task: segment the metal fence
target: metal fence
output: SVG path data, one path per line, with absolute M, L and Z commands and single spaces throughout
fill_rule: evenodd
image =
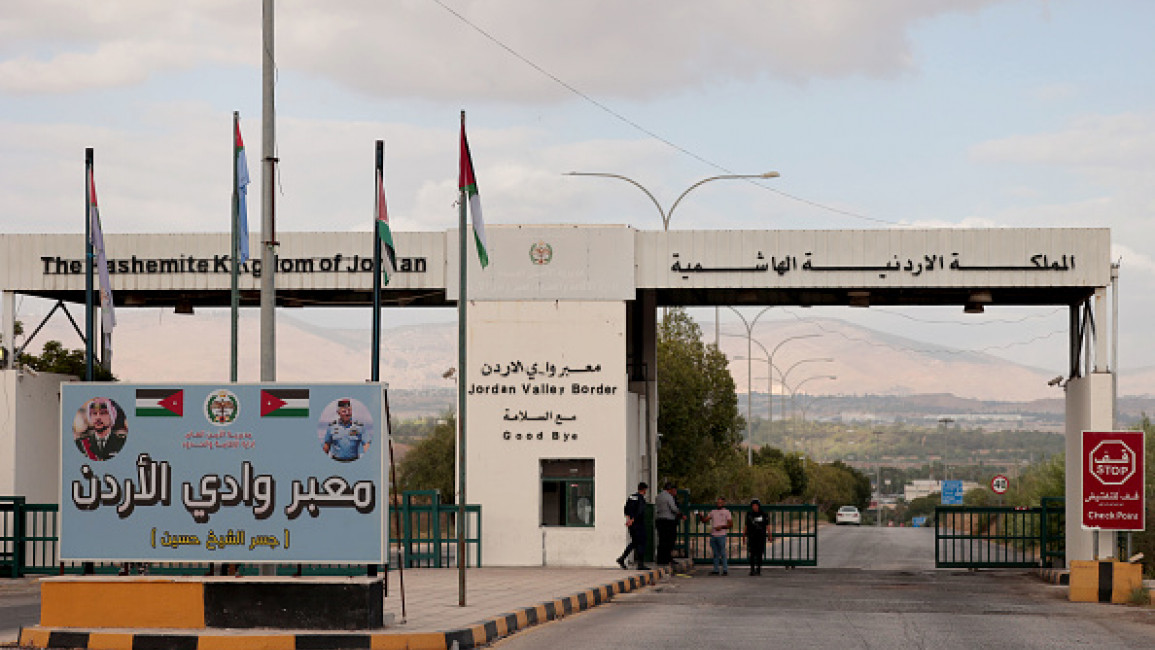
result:
M 938 506 L 935 511 L 935 559 L 937 568 L 1030 568 L 1048 566 L 1063 566 L 1065 553 L 1063 500 L 1048 498 L 1043 506 L 1034 508 L 1018 507 Z
M 401 536 L 392 540 L 400 542 L 406 568 L 424 567 L 457 567 L 458 540 L 456 522 L 459 515 L 458 505 L 441 503 L 439 491 L 406 491 L 397 512 L 400 520 Z M 465 555 L 468 566 L 481 567 L 481 505 L 467 505 L 465 507 Z
M 770 518 L 770 538 L 767 542 L 763 566 L 818 566 L 818 507 L 812 504 L 790 505 L 780 505 L 770 504 L 761 506 Z M 683 512 L 689 517 L 681 523 L 676 551 L 680 549 L 682 556 L 691 558 L 695 564 L 712 564 L 709 539 L 712 534 L 708 524 L 700 521 L 699 516 L 713 510 L 715 506 L 711 504 L 693 504 L 683 507 Z M 745 527 L 746 514 L 751 510 L 749 505 L 726 505 L 732 514 L 734 527 L 726 534 L 726 544 L 728 563 L 735 565 L 748 565 L 749 561 Z
M 405 567 L 455 567 L 457 544 L 456 527 L 457 505 L 442 504 L 436 492 L 405 492 L 397 509 L 397 517 L 390 524 L 389 564 L 379 566 L 340 564 L 277 564 L 277 575 L 361 575 L 399 565 L 404 555 Z M 58 554 L 59 529 L 57 504 L 28 504 L 23 497 L 0 497 L 0 578 L 30 575 L 78 574 L 85 572 L 84 562 L 60 562 Z M 202 575 L 223 572 L 251 575 L 259 574 L 260 565 L 252 564 L 229 565 L 186 562 L 147 563 L 91 562 L 88 570 L 99 575 L 141 571 L 163 575 Z M 470 567 L 481 566 L 480 505 L 466 505 L 466 558 Z M 402 533 L 398 537 L 394 521 Z

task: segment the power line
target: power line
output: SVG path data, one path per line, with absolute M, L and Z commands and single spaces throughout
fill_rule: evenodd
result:
M 582 99 L 623 123 L 681 153 L 726 174 L 737 174 L 732 170 L 712 161 L 677 144 L 614 110 L 607 105 L 565 81 L 515 50 L 440 0 L 431 0 L 436 4 L 494 44 L 574 95 Z M 773 188 L 751 179 L 744 179 L 747 183 L 789 199 L 814 207 L 842 215 L 877 223 L 895 226 L 903 226 L 907 225 L 830 206 Z

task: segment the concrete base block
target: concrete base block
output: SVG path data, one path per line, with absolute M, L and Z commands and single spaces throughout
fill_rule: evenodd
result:
M 41 626 L 65 628 L 139 628 L 182 629 L 270 627 L 309 630 L 360 630 L 379 629 L 384 626 L 384 577 L 243 577 L 69 576 L 41 580 Z
M 1134 591 L 1142 586 L 1142 565 L 1115 561 L 1072 561 L 1070 565 L 1069 592 L 1069 600 L 1075 602 L 1095 602 L 1128 603 Z

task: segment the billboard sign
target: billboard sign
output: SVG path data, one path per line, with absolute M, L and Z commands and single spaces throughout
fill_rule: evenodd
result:
M 1085 529 L 1125 531 L 1145 530 L 1145 502 L 1144 431 L 1095 432 L 1083 431 L 1082 436 L 1082 488 L 1081 492 L 1082 518 L 1081 525 Z
M 382 563 L 386 533 L 388 489 L 384 471 L 387 427 L 382 424 L 383 388 L 380 384 L 166 384 L 76 383 L 62 385 L 61 505 L 60 558 L 66 560 L 179 562 Z

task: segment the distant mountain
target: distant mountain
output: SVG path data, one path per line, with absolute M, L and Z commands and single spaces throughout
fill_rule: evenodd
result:
M 1021 365 L 986 353 L 951 348 L 873 330 L 843 320 L 830 318 L 809 318 L 805 321 L 777 323 L 770 340 L 780 341 L 818 332 L 821 336 L 795 339 L 775 353 L 774 366 L 787 375 L 786 386 L 807 394 L 902 395 L 940 394 L 980 400 L 1024 401 L 1061 397 L 1061 390 L 1046 384 L 1057 372 Z M 747 362 L 735 358 L 747 356 L 745 336 L 726 335 L 719 338 L 721 349 L 732 361 L 730 367 L 740 393 L 746 390 Z M 752 365 L 754 391 L 766 392 L 766 362 L 755 360 Z M 713 324 L 705 324 L 706 340 L 713 342 Z M 754 359 L 764 355 L 755 347 Z M 831 358 L 833 362 L 803 360 Z M 822 379 L 834 375 L 834 380 Z
M 772 335 L 775 341 L 819 331 L 823 336 L 797 339 L 779 350 L 773 362 L 787 374 L 787 385 L 810 395 L 942 395 L 966 399 L 1021 402 L 1062 398 L 1062 390 L 1046 384 L 1058 372 L 1024 366 L 987 354 L 935 346 L 831 318 L 819 318 L 797 323 L 777 323 Z M 171 311 L 120 309 L 114 341 L 113 371 L 122 381 L 227 381 L 229 374 L 229 320 L 227 310 L 200 310 L 193 316 L 174 315 Z M 284 381 L 362 381 L 370 377 L 370 336 L 368 330 L 334 329 L 309 324 L 281 309 L 277 330 L 277 379 Z M 456 364 L 457 329 L 452 322 L 397 327 L 383 331 L 380 377 L 397 390 L 453 389 L 454 383 L 442 375 Z M 255 309 L 242 314 L 239 370 L 240 381 L 259 381 L 259 320 Z M 729 357 L 738 392 L 746 393 L 747 375 L 746 350 L 744 337 L 722 336 L 721 347 Z M 1120 377 L 1120 395 L 1150 395 L 1155 393 L 1155 368 L 1143 368 Z M 75 349 L 83 345 L 64 317 L 56 316 L 29 348 L 36 349 L 46 340 L 56 339 Z M 765 394 L 767 388 L 765 359 L 751 362 L 753 392 Z M 704 324 L 706 341 L 713 343 L 712 324 Z M 39 321 L 24 316 L 26 331 L 31 331 Z M 799 361 L 831 357 L 833 362 Z M 833 374 L 837 380 L 817 378 Z M 754 357 L 763 355 L 756 347 Z

